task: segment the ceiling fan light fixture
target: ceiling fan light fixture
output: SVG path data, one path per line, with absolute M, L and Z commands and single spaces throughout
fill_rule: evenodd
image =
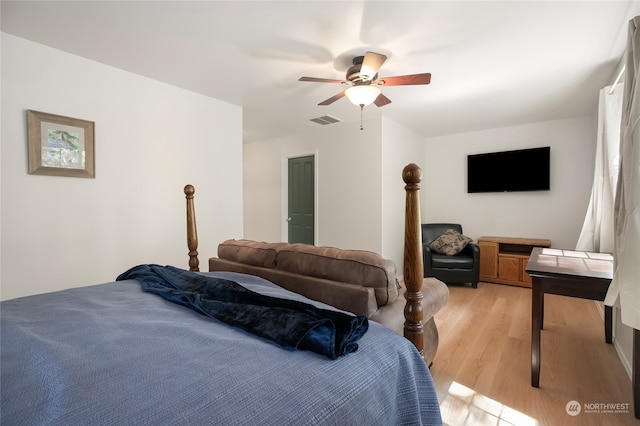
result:
M 350 101 L 352 103 L 357 106 L 367 106 L 374 102 L 376 98 L 380 95 L 381 91 L 378 87 L 369 85 L 357 85 L 349 88 L 345 91 L 345 94 Z

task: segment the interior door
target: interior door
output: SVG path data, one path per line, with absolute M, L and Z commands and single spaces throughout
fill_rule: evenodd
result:
M 314 202 L 314 156 L 288 158 L 288 242 L 293 243 L 297 243 L 314 244 L 314 211 L 315 207 Z

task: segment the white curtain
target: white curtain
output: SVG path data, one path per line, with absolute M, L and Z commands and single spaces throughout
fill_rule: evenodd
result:
M 612 253 L 614 249 L 614 203 L 619 171 L 620 130 L 622 113 L 623 97 L 623 84 L 602 88 L 599 95 L 598 118 L 598 129 L 594 177 L 591 196 L 582 229 L 575 250 L 594 252 L 603 252 Z
M 626 64 L 620 150 L 620 171 L 615 202 L 615 215 L 614 276 L 605 300 L 605 304 L 620 307 L 622 323 L 635 329 L 640 329 L 640 87 L 638 81 L 640 74 L 640 16 L 630 19 L 626 57 Z

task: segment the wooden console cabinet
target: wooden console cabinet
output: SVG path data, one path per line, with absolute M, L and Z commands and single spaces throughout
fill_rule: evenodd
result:
M 525 271 L 529 258 L 531 252 L 534 247 L 551 247 L 551 241 L 546 239 L 518 238 L 500 237 L 482 237 L 478 239 L 478 244 L 480 248 L 480 281 L 527 287 L 531 288 L 532 284 L 531 278 Z

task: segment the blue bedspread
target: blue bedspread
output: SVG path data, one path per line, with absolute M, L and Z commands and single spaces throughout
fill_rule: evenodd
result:
M 442 425 L 437 397 L 429 370 L 413 345 L 406 339 L 380 324 L 370 321 L 368 330 L 358 342 L 359 350 L 332 361 L 311 351 L 287 351 L 269 342 L 143 291 L 136 280 L 127 280 L 4 301 L 0 303 L 0 397 L 0 423 L 10 425 L 138 425 L 280 425 Z M 232 280 L 260 294 L 297 300 L 325 309 L 330 307 L 287 291 L 256 276 L 220 272 L 202 274 Z
M 357 342 L 367 330 L 368 322 L 366 316 L 356 316 L 330 310 L 318 308 L 310 304 L 298 301 L 262 295 L 246 288 L 231 280 L 208 276 L 170 266 L 163 266 L 152 264 L 143 264 L 132 268 L 118 276 L 116 281 L 134 279 L 140 282 L 144 291 L 156 294 L 171 302 L 186 306 L 200 313 L 240 328 L 250 333 L 272 341 L 286 349 L 310 350 L 334 359 L 357 350 L 358 346 Z

